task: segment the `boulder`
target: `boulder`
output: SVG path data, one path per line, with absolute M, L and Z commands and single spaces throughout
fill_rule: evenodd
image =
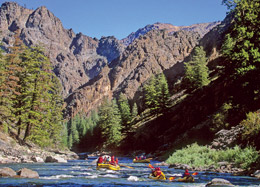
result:
M 214 178 L 213 180 L 206 185 L 206 187 L 212 186 L 215 187 L 230 187 L 235 185 L 232 184 L 227 180 L 220 178 Z
M 253 176 L 259 179 L 260 179 L 260 170 L 258 170 L 254 172 Z
M 13 169 L 6 167 L 2 168 L 0 168 L 0 177 L 12 177 L 16 176 L 16 173 Z
M 35 156 L 32 156 L 31 159 L 33 162 L 40 162 L 40 163 L 44 162 L 43 158 Z
M 33 162 L 29 157 L 27 154 L 26 156 L 22 156 L 21 158 L 21 162 L 24 163 L 33 163 Z
M 66 162 L 68 161 L 63 158 L 56 156 L 47 156 L 45 160 L 46 163 L 49 163 L 47 162 L 51 163 L 55 162 L 62 163 L 68 163 Z
M 20 169 L 22 170 L 17 171 L 17 175 L 22 178 L 39 178 L 39 176 L 38 172 L 25 168 Z

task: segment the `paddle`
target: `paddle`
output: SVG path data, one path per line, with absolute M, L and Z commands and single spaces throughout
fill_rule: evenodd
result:
M 154 167 L 150 164 L 147 166 L 152 169 L 154 169 Z
M 119 166 L 126 167 L 131 169 L 135 169 L 132 167 L 120 164 L 119 165 Z

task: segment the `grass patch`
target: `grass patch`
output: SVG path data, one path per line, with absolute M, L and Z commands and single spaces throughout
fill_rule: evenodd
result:
M 169 164 L 175 164 L 173 163 L 183 164 L 187 164 L 193 167 L 203 167 L 212 166 L 210 165 L 218 166 L 218 162 L 222 162 L 224 161 L 232 163 L 234 163 L 236 167 L 247 169 L 252 163 L 256 162 L 259 156 L 258 153 L 255 148 L 249 147 L 242 149 L 238 146 L 235 147 L 231 149 L 221 150 L 210 149 L 209 147 L 205 146 L 200 146 L 196 143 L 193 144 L 188 146 L 182 149 L 176 151 L 165 161 Z

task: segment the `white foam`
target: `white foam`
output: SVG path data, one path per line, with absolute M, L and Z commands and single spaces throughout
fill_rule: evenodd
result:
M 98 175 L 93 175 L 91 176 L 87 176 L 84 178 L 95 179 L 93 178 L 98 178 Z
M 180 174 L 177 173 L 175 174 L 167 174 L 167 176 L 172 176 L 181 177 L 183 175 L 179 173 Z
M 53 175 L 55 176 L 44 177 L 40 177 L 40 179 L 45 179 L 49 180 L 54 179 L 69 178 L 73 178 L 75 176 L 71 175 Z
M 113 178 L 119 178 L 119 176 L 117 175 L 107 174 L 102 177 Z
M 139 178 L 135 176 L 131 176 L 126 179 L 129 181 L 139 181 Z
M 106 173 L 119 173 L 117 171 L 111 170 L 106 170 Z

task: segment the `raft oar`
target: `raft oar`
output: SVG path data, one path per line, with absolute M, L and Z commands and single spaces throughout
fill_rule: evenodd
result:
M 152 169 L 154 169 L 154 167 L 150 164 L 147 166 Z
M 132 167 L 120 164 L 119 165 L 119 166 L 126 167 L 131 169 L 135 169 Z

